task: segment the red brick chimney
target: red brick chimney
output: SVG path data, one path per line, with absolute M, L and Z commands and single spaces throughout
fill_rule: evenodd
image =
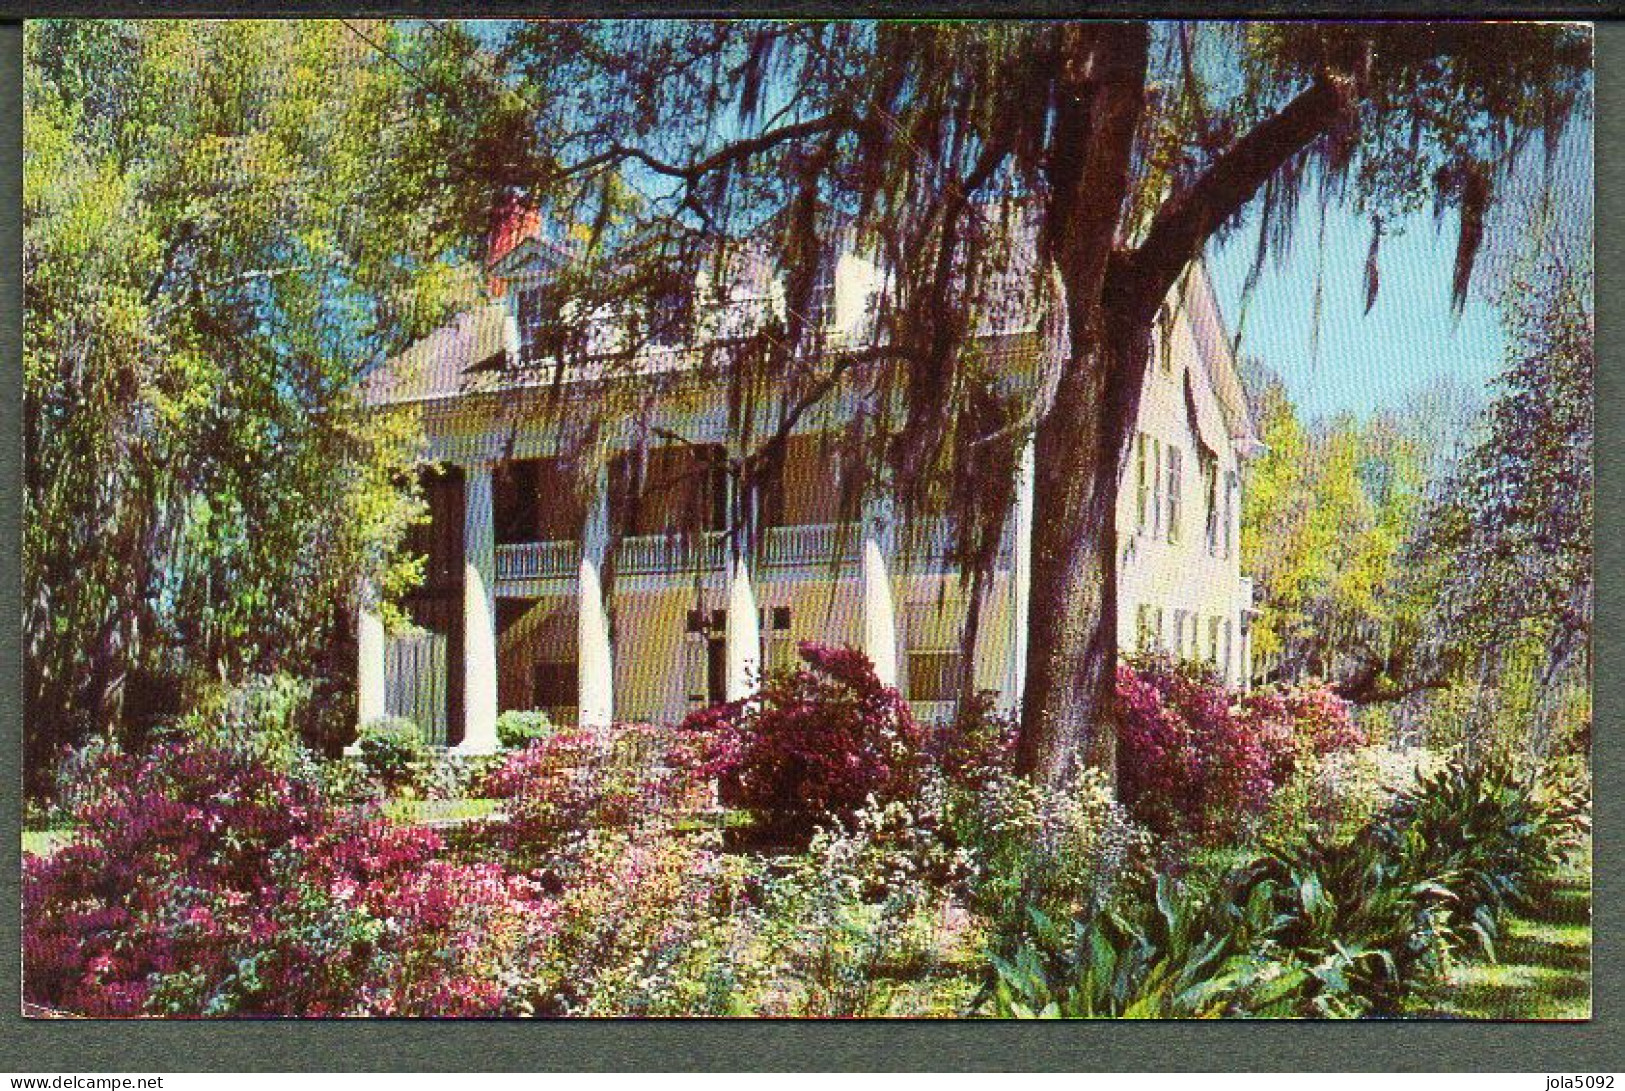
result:
M 539 237 L 540 212 L 522 197 L 510 194 L 501 198 L 492 210 L 488 234 L 485 263 L 488 271 L 523 242 Z M 488 286 L 493 295 L 504 292 L 503 280 L 493 275 L 488 278 Z

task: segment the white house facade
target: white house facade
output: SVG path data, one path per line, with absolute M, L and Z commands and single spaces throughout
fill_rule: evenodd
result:
M 476 754 L 497 748 L 495 721 L 502 710 L 544 708 L 555 720 L 593 726 L 619 721 L 674 723 L 696 707 L 749 694 L 763 671 L 790 666 L 803 639 L 859 646 L 925 719 L 950 716 L 958 687 L 966 597 L 941 524 L 901 526 L 885 497 L 870 499 L 856 518 L 843 518 L 835 438 L 848 411 L 838 396 L 804 416 L 789 439 L 781 477 L 755 501 L 761 541 L 748 550 L 730 530 L 730 412 L 725 384 L 690 373 L 697 344 L 726 339 L 784 302 L 771 275 L 746 276 L 696 313 L 683 341 L 642 348 L 635 368 L 609 375 L 576 365 L 560 389 L 538 362 L 546 349 L 550 255 L 532 239 L 508 248 L 493 268 L 504 298 L 456 319 L 369 376 L 365 398 L 380 411 L 415 411 L 427 439 L 429 520 L 412 545 L 427 558 L 424 585 L 402 604 L 414 625 L 391 634 L 369 603 L 358 622 L 358 712 L 361 723 L 388 714 L 415 719 L 430 738 Z M 1202 268 L 1194 267 L 1161 319 L 1116 507 L 1120 644 L 1209 660 L 1234 685 L 1248 680 L 1251 583 L 1239 573 L 1241 465 L 1258 445 L 1212 290 Z M 1029 444 L 984 599 L 972 678 L 1011 709 L 1021 697 L 1029 601 L 1033 454 Z M 864 344 L 882 277 L 873 264 L 848 253 L 829 263 L 815 313 L 831 344 Z M 982 349 L 995 364 L 1032 369 L 1052 341 L 1014 287 L 978 329 Z M 563 455 L 569 399 L 594 399 L 638 383 L 657 391 L 599 437 L 591 465 Z

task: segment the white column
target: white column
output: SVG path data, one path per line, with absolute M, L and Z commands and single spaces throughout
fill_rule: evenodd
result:
M 886 686 L 897 686 L 899 677 L 898 648 L 895 604 L 888 564 L 888 557 L 894 534 L 889 503 L 882 498 L 865 505 L 862 526 L 861 578 L 863 601 L 863 629 L 864 651 L 873 664 L 879 681 Z
M 578 577 L 577 602 L 578 724 L 587 728 L 606 729 L 613 723 L 613 660 L 610 636 L 609 614 L 603 593 L 602 571 L 608 556 L 610 529 L 606 462 L 600 469 L 587 504 Z
M 760 619 L 747 559 L 741 552 L 730 558 L 728 603 L 725 618 L 725 698 L 730 701 L 742 699 L 752 694 L 760 680 Z
M 492 479 L 492 467 L 488 462 L 470 466 L 465 477 L 464 512 L 464 736 L 456 748 L 460 753 L 485 754 L 497 751 L 497 671 L 494 584 L 495 554 Z
M 1029 639 L 1033 514 L 1034 504 L 1035 446 L 1030 437 L 1023 448 L 1018 465 L 1012 521 L 1012 555 L 1009 583 L 1010 590 L 1009 611 L 1011 629 L 1009 644 L 1010 660 L 1007 673 L 1008 707 L 1019 714 L 1023 697 Z
M 357 726 L 363 726 L 386 715 L 386 637 L 382 617 L 378 609 L 376 591 L 369 585 L 362 590 L 358 614 L 357 643 L 358 653 L 357 676 Z

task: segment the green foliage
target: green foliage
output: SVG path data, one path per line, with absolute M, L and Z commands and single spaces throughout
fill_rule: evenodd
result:
M 1529 882 L 1545 874 L 1573 848 L 1585 830 L 1583 795 L 1501 766 L 1470 765 L 1457 761 L 1403 789 L 1361 836 L 1334 838 L 1315 830 L 1302 837 L 1276 838 L 1264 851 L 1245 857 L 1207 885 L 1194 873 L 1181 883 L 1159 874 L 1152 889 L 1060 926 L 1035 911 L 1035 930 L 1011 958 L 990 955 L 994 974 L 991 998 L 999 1015 L 1056 1017 L 1253 1015 L 1348 1016 L 1398 1013 L 1418 988 L 1440 978 L 1460 951 L 1476 951 L 1493 958 L 1500 919 L 1523 904 Z
M 1504 306 L 1510 337 L 1507 365 L 1487 414 L 1485 432 L 1431 510 L 1412 555 L 1449 557 L 1452 577 L 1432 584 L 1438 642 L 1470 665 L 1480 690 L 1491 687 L 1516 732 L 1484 732 L 1492 738 L 1470 738 L 1471 744 L 1512 745 L 1534 756 L 1543 756 L 1562 729 L 1562 706 L 1572 693 L 1588 690 L 1592 612 L 1594 388 L 1593 288 L 1590 267 L 1548 256 L 1514 278 Z
M 429 757 L 429 750 L 417 723 L 400 717 L 384 717 L 362 725 L 356 743 L 362 765 L 371 776 L 392 793 L 415 784 Z
M 1255 373 L 1253 396 L 1265 453 L 1251 465 L 1242 507 L 1242 566 L 1257 582 L 1261 615 L 1253 630 L 1255 656 L 1280 678 L 1325 677 L 1358 701 L 1434 680 L 1440 667 L 1425 622 L 1432 595 L 1417 573 L 1419 561 L 1409 550 L 1422 522 L 1429 491 L 1448 469 L 1449 431 L 1455 423 L 1447 394 L 1421 400 L 1410 412 L 1382 414 L 1362 424 L 1345 415 L 1328 422 L 1301 422 L 1278 377 Z
M 507 749 L 522 749 L 532 742 L 548 737 L 556 730 L 546 711 L 538 710 L 509 710 L 501 713 L 496 720 L 496 732 L 500 745 Z
M 470 285 L 454 275 L 454 242 L 427 227 L 435 196 L 389 167 L 416 138 L 408 79 L 338 22 L 36 21 L 25 30 L 24 214 L 26 479 L 24 533 L 29 751 L 33 770 L 54 744 L 120 726 L 123 695 L 145 673 L 184 677 L 345 668 L 327 658 L 332 639 L 353 614 L 355 587 L 369 578 L 391 593 L 412 578 L 412 564 L 391 559 L 393 548 L 419 507 L 397 482 L 415 454 L 413 422 L 361 417 L 356 379 L 405 336 L 425 332 Z

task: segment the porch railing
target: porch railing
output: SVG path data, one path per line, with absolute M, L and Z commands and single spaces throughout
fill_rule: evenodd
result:
M 576 574 L 580 556 L 580 546 L 575 541 L 563 540 L 498 545 L 496 549 L 496 576 L 501 580 L 546 579 L 568 578 Z

